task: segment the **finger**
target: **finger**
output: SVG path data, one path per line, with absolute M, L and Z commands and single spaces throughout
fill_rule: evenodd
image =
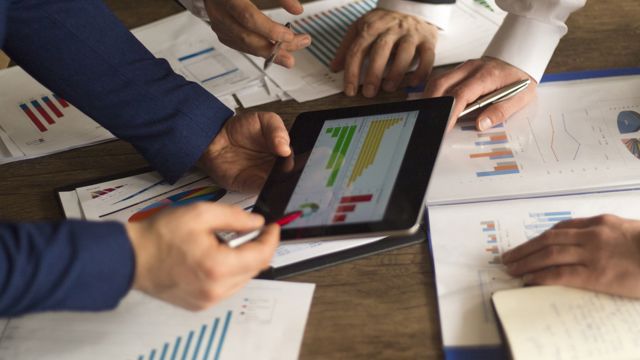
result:
M 530 240 L 519 246 L 506 252 L 502 256 L 502 261 L 505 265 L 517 261 L 534 253 L 546 247 L 554 245 L 579 245 L 580 231 L 571 229 L 561 230 L 550 229 L 546 231 L 539 236 Z
M 580 218 L 562 221 L 556 224 L 553 228 L 557 230 L 566 229 L 584 229 L 589 227 L 594 224 L 594 220 L 593 216 L 588 218 Z
M 259 119 L 261 124 L 262 132 L 266 142 L 269 146 L 274 154 L 284 158 L 291 154 L 289 134 L 281 118 L 277 114 L 269 112 L 264 113 L 259 113 Z
M 422 81 L 426 80 L 433 67 L 435 56 L 434 48 L 430 44 L 426 43 L 421 43 L 418 47 L 417 51 L 419 56 L 419 63 L 418 67 L 412 74 L 408 83 L 412 86 L 416 86 L 422 82 Z
M 283 25 L 273 21 L 255 6 L 251 1 L 236 0 L 227 2 L 227 10 L 233 17 L 237 21 L 245 28 L 272 41 L 278 41 L 289 42 L 294 40 L 294 32 Z
M 294 40 L 290 42 L 284 42 L 281 46 L 280 50 L 285 50 L 289 52 L 293 52 L 307 47 L 311 44 L 312 39 L 310 35 L 306 34 L 296 34 Z
M 367 68 L 365 77 L 363 83 L 363 88 L 362 92 L 365 97 L 373 97 L 377 94 L 385 68 L 398 37 L 397 35 L 389 32 L 384 32 L 386 33 L 380 34 L 372 45 L 368 55 L 369 62 Z
M 275 58 L 273 62 L 286 68 L 293 68 L 295 64 L 295 60 L 294 56 L 287 51 L 283 50 L 284 49 L 279 49 L 278 53 Z
M 279 2 L 282 7 L 283 8 L 288 12 L 292 14 L 297 15 L 301 14 L 303 11 L 303 7 L 299 1 L 295 0 L 280 0 Z
M 455 69 L 435 78 L 429 80 L 424 91 L 424 96 L 428 98 L 431 97 L 437 97 L 442 96 L 451 88 L 455 86 L 469 75 L 473 73 L 479 64 L 469 61 L 456 68 Z
M 280 227 L 276 224 L 270 224 L 264 228 L 259 237 L 255 240 L 245 244 L 233 250 L 234 267 L 237 273 L 244 273 L 246 272 L 255 274 L 259 271 L 268 268 L 271 260 L 279 243 L 280 233 Z
M 383 89 L 390 92 L 396 90 L 407 72 L 415 55 L 416 51 L 417 39 L 412 36 L 403 36 L 398 42 L 393 62 L 390 67 L 387 75 L 383 83 Z
M 482 111 L 481 111 L 476 120 L 476 125 L 478 130 L 483 131 L 487 130 L 494 126 L 504 122 L 508 118 L 531 102 L 535 96 L 535 86 L 529 86 L 526 90 L 505 101 L 499 102 L 488 107 Z
M 244 232 L 253 230 L 260 227 L 264 224 L 264 219 L 261 215 L 244 211 L 242 208 L 228 204 L 208 202 L 201 202 L 184 207 L 189 221 L 200 226 L 205 230 L 210 232 L 218 230 Z
M 579 265 L 569 265 L 567 266 L 562 266 L 545 269 L 537 272 L 526 274 L 522 278 L 525 285 L 561 285 L 579 288 L 589 289 L 590 283 L 590 275 L 588 270 L 585 266 Z
M 524 274 L 539 271 L 553 266 L 574 265 L 585 265 L 586 254 L 584 248 L 578 246 L 568 245 L 551 245 L 518 260 L 507 264 L 507 272 L 513 276 L 520 276 Z
M 232 19 L 228 19 L 218 22 L 212 21 L 211 26 L 212 30 L 217 34 L 220 41 L 224 44 L 234 49 L 257 56 L 265 58 L 269 57 L 273 47 L 273 43 L 264 37 L 250 31 L 243 27 L 234 20 Z

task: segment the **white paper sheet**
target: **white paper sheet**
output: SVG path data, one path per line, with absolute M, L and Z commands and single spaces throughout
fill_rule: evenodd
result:
M 505 271 L 500 261 L 501 253 L 519 245 L 566 219 L 586 217 L 607 213 L 627 218 L 640 219 L 640 207 L 635 205 L 640 199 L 640 190 L 544 198 L 512 200 L 455 205 L 429 206 L 429 216 L 432 252 L 434 260 L 441 326 L 444 346 L 474 346 L 499 344 L 500 340 L 490 300 L 491 294 L 497 290 L 521 286 L 520 280 L 511 278 Z
M 186 356 L 190 359 L 297 359 L 314 290 L 314 284 L 253 280 L 248 285 L 233 296 L 205 311 L 192 312 L 181 309 L 134 291 L 125 297 L 119 307 L 113 311 L 97 313 L 84 313 L 54 312 L 32 315 L 11 319 L 0 339 L 0 360 L 87 359 L 99 360 L 128 359 L 148 360 L 155 359 L 182 359 Z

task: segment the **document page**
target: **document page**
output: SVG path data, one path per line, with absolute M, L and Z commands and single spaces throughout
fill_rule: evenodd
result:
M 560 194 L 633 187 L 640 184 L 640 75 L 542 84 L 539 88 L 537 100 L 502 124 L 480 134 L 475 129 L 475 123 L 463 122 L 446 134 L 429 187 L 428 204 L 436 204 Z
M 34 360 L 39 359 L 94 360 L 133 359 L 141 360 L 176 359 L 207 360 L 214 359 L 297 359 L 302 341 L 314 290 L 313 284 L 258 280 L 252 280 L 247 286 L 231 297 L 204 311 L 191 312 L 157 300 L 135 291 L 126 296 L 115 310 L 95 313 L 49 312 L 10 319 L 6 328 L 0 335 L 0 360 Z
M 508 340 L 512 355 L 516 360 L 561 359 L 598 360 L 637 359 L 640 355 L 640 300 L 619 297 L 571 288 L 556 286 L 539 286 L 522 289 L 496 292 L 493 297 L 494 304 Z
M 500 340 L 491 304 L 491 295 L 497 290 L 521 286 L 521 281 L 509 276 L 501 263 L 501 254 L 525 242 L 564 220 L 599 215 L 605 213 L 617 215 L 625 218 L 640 219 L 640 207 L 635 205 L 640 199 L 640 190 L 545 198 L 512 200 L 456 205 L 432 206 L 428 208 L 430 225 L 432 252 L 434 261 L 440 317 L 444 346 L 467 346 L 498 345 Z

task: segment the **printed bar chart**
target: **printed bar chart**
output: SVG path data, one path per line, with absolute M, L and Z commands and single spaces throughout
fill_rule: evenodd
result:
M 121 185 L 113 187 L 97 190 L 90 193 L 92 199 L 98 198 L 105 195 L 110 193 L 114 191 L 123 187 L 125 185 Z
M 481 221 L 480 223 L 481 229 L 484 234 L 486 247 L 485 250 L 489 255 L 490 257 L 487 264 L 494 265 L 500 265 L 501 263 L 500 251 L 498 245 L 497 239 L 497 235 L 496 222 L 491 220 L 492 221 Z
M 475 142 L 475 145 L 479 146 L 486 145 L 496 145 L 508 143 L 508 139 L 505 132 L 495 132 L 491 133 L 480 133 L 477 135 L 480 140 Z
M 44 132 L 48 130 L 47 129 L 41 121 L 25 103 L 19 105 L 21 109 L 27 116 L 40 132 Z
M 53 119 L 40 103 L 36 100 L 32 100 L 34 101 L 31 101 L 31 104 L 37 111 L 45 120 L 49 125 L 52 125 L 56 123 Z
M 477 148 L 477 152 L 472 153 L 468 156 L 472 159 L 499 160 L 514 159 L 514 154 L 511 148 L 507 146 L 509 142 L 507 131 L 494 131 L 480 133 L 476 134 L 478 140 L 473 143 Z M 488 177 L 504 175 L 516 174 L 520 173 L 520 167 L 516 161 L 512 160 L 508 161 L 498 161 L 492 164 L 493 169 L 486 171 L 476 171 L 476 177 Z M 484 147 L 489 147 L 488 152 Z
M 387 130 L 395 125 L 399 124 L 403 120 L 398 118 L 396 119 L 390 119 L 374 121 L 369 128 L 362 147 L 355 164 L 354 169 L 349 178 L 347 186 L 351 186 L 364 172 L 370 165 L 374 163 L 377 154 L 382 140 Z
M 215 51 L 215 48 L 211 47 L 205 48 L 182 56 L 177 59 L 182 63 L 186 71 L 195 79 L 202 83 L 207 83 L 239 71 L 239 69 L 222 54 Z
M 292 23 L 294 29 L 310 35 L 314 40 L 307 49 L 313 56 L 323 64 L 328 67 L 333 59 L 338 48 L 349 26 L 367 12 L 375 8 L 377 1 L 369 0 L 361 0 L 307 17 L 297 20 Z
M 343 164 L 347 152 L 351 144 L 357 125 L 346 126 L 333 129 L 332 138 L 335 138 L 337 133 L 339 133 L 336 144 L 333 149 L 326 167 L 327 170 L 332 169 L 332 171 L 326 183 L 326 187 L 333 187 Z
M 562 221 L 573 219 L 573 211 L 553 211 L 549 212 L 529 213 L 529 220 L 523 225 L 528 239 L 538 236 L 558 223 Z
M 56 116 L 56 117 L 60 118 L 64 116 L 63 114 L 58 108 L 52 100 L 47 96 L 43 96 L 42 99 L 43 101 L 47 106 Z
M 57 101 L 58 105 L 52 101 L 49 96 L 43 96 L 39 99 L 42 101 L 35 99 L 23 102 L 19 105 L 20 109 L 40 132 L 44 132 L 48 131 L 47 125 L 53 125 L 57 123 L 54 118 L 60 118 L 64 117 L 64 114 L 57 105 L 61 106 L 63 109 L 70 106 L 65 100 L 54 94 L 51 95 Z

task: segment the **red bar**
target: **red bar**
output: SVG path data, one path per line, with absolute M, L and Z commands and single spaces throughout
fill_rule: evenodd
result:
M 368 202 L 372 200 L 373 196 L 372 194 L 368 194 L 366 195 L 362 195 L 348 196 L 342 197 L 340 202 L 341 204 L 350 203 L 364 202 Z
M 63 99 L 58 96 L 59 95 L 54 94 L 53 95 L 63 108 L 69 107 L 69 104 Z
M 346 214 L 336 214 L 333 219 L 333 222 L 336 223 L 340 222 L 344 222 L 346 218 Z
M 47 105 L 52 112 L 59 118 L 63 117 L 64 116 L 63 114 L 50 99 L 49 97 L 45 96 L 43 97 L 42 98 L 43 102 Z
M 48 131 L 47 130 L 47 129 L 26 104 L 20 104 L 20 107 L 26 114 L 37 128 L 42 132 Z
M 51 116 L 49 114 L 40 104 L 37 100 L 33 100 L 35 101 L 31 101 L 32 106 L 36 107 L 35 108 L 46 121 L 46 122 L 51 125 L 56 123 L 55 122 Z
M 352 205 L 342 205 L 337 208 L 336 212 L 352 212 L 355 210 L 355 206 L 354 204 Z

